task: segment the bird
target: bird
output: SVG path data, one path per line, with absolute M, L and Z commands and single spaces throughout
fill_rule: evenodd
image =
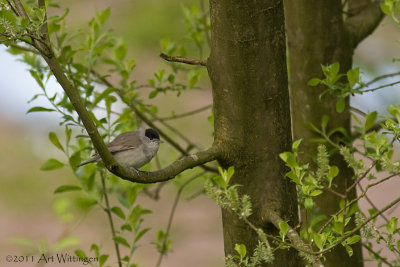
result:
M 116 136 L 107 146 L 109 150 L 119 165 L 135 170 L 138 174 L 139 168 L 150 162 L 153 157 L 157 154 L 161 141 L 158 133 L 155 129 L 150 128 L 146 129 L 141 129 L 134 131 L 130 131 L 122 133 Z M 77 168 L 87 164 L 101 161 L 99 154 L 95 153 L 92 158 L 77 165 Z

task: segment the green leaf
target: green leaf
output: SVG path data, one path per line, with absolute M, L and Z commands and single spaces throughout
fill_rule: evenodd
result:
M 150 228 L 146 228 L 142 230 L 136 235 L 136 236 L 134 240 L 134 244 L 135 243 L 140 240 L 141 237 L 150 230 L 152 229 Z
M 327 177 L 329 182 L 329 187 L 331 187 L 332 182 L 334 178 L 338 175 L 339 171 L 339 168 L 337 166 L 331 165 L 333 166 L 329 166 L 329 172 Z
M 234 174 L 235 170 L 234 171 L 234 166 L 230 166 L 227 171 L 226 180 L 226 184 L 229 184 L 230 180 Z
M 392 217 L 390 221 L 387 223 L 386 228 L 388 232 L 388 233 L 393 234 L 394 234 L 396 229 L 397 229 L 398 219 L 399 218 L 393 217 Z
M 309 86 L 316 86 L 320 84 L 321 80 L 322 79 L 317 78 L 313 78 L 309 80 L 307 84 Z
M 110 87 L 108 88 L 101 93 L 95 97 L 95 99 L 92 104 L 93 106 L 97 106 L 98 103 L 110 94 L 117 91 L 117 89 L 115 88 Z
M 99 261 L 100 267 L 102 267 L 107 260 L 109 256 L 108 254 L 103 254 L 99 257 Z
M 291 168 L 296 167 L 299 165 L 296 158 L 295 153 L 288 152 L 284 152 L 280 154 L 279 153 L 279 157 L 285 162 L 287 166 Z
M 350 257 L 353 255 L 353 250 L 350 246 L 346 245 L 345 244 L 345 248 L 347 252 Z
M 37 250 L 37 246 L 34 242 L 27 238 L 23 237 L 12 237 L 10 240 L 10 242 L 19 246 L 25 247 L 24 248 L 24 250 L 33 250 L 33 251 Z
M 53 109 L 48 108 L 37 106 L 31 108 L 25 113 L 37 112 L 41 112 L 45 111 L 49 112 L 56 111 Z
M 45 171 L 57 169 L 61 168 L 65 165 L 64 164 L 57 160 L 53 158 L 51 158 L 45 162 L 40 168 L 40 170 Z
M 311 192 L 310 195 L 312 197 L 318 196 L 319 195 L 323 193 L 323 191 L 319 190 L 315 190 Z
M 168 39 L 162 39 L 161 42 L 161 48 L 163 52 L 169 55 L 170 55 L 176 50 L 176 46 L 174 42 L 170 42 L 172 41 Z
M 226 182 L 225 181 L 221 176 L 217 175 L 213 177 L 212 176 L 212 181 L 217 185 L 222 188 L 226 188 L 227 186 Z
M 235 244 L 235 248 L 233 248 L 237 251 L 241 258 L 242 260 L 246 255 L 247 251 L 246 250 L 246 246 L 243 244 Z
M 119 217 L 124 220 L 126 217 L 124 213 L 120 207 L 115 206 L 111 208 L 111 212 L 112 212 Z
M 352 88 L 358 83 L 360 78 L 359 75 L 359 69 L 357 66 L 357 68 L 349 70 L 347 73 L 347 77 L 349 82 L 350 88 Z
M 304 205 L 307 210 L 311 210 L 313 207 L 314 203 L 311 197 L 307 197 L 306 199 L 305 197 Z
M 35 79 L 39 86 L 44 90 L 45 90 L 45 87 L 42 80 L 42 76 L 41 78 L 38 73 L 33 70 L 30 70 L 30 72 L 31 76 Z
M 327 115 L 323 115 L 322 118 L 321 123 L 322 131 L 325 132 L 327 125 L 329 121 L 329 116 Z
M 169 74 L 168 78 L 167 79 L 169 83 L 173 84 L 175 80 L 175 75 L 173 74 Z
M 338 72 L 339 74 L 340 64 L 337 62 L 336 62 L 331 65 L 330 66 L 330 77 L 332 77 L 332 78 L 337 76 Z
M 76 168 L 76 167 L 81 161 L 80 151 L 79 150 L 75 152 L 70 156 L 69 161 L 70 165 L 74 168 Z
M 114 55 L 117 60 L 122 61 L 125 57 L 127 53 L 127 47 L 125 42 L 121 42 L 114 50 Z
M 361 239 L 362 238 L 358 235 L 354 235 L 354 236 L 347 238 L 346 241 L 347 244 L 350 245 L 354 244 L 360 241 Z
M 104 25 L 107 21 L 110 15 L 110 8 L 108 8 L 104 10 L 100 13 L 97 13 L 96 16 L 101 25 Z
M 400 250 L 400 239 L 398 240 L 397 241 L 396 245 L 398 250 Z
M 322 250 L 326 241 L 326 237 L 325 234 L 321 233 L 323 234 L 314 233 L 316 234 L 313 234 L 313 238 L 314 242 L 319 249 Z
M 374 124 L 377 118 L 377 112 L 375 111 L 370 113 L 366 116 L 366 118 L 364 128 L 365 132 L 369 130 Z
M 294 143 L 293 141 L 292 147 L 292 151 L 294 152 L 298 152 L 298 148 L 300 145 L 302 141 L 302 139 L 300 139 L 296 140 Z
M 70 185 L 62 185 L 60 186 L 56 189 L 55 190 L 53 193 L 55 194 L 60 193 L 71 191 L 78 191 L 82 189 L 80 186 Z
M 199 78 L 200 74 L 200 71 L 196 70 L 193 70 L 188 73 L 188 82 L 189 88 L 193 88 L 197 82 Z
M 86 255 L 84 251 L 82 250 L 75 250 L 75 253 L 77 257 L 83 259 L 81 258 L 86 258 Z
M 70 236 L 68 237 L 62 238 L 62 239 L 58 241 L 54 244 L 53 249 L 55 251 L 61 251 L 65 249 L 66 248 L 74 246 L 79 244 L 80 242 L 79 238 Z
M 152 99 L 156 97 L 158 93 L 158 90 L 155 90 L 150 92 L 148 97 L 150 98 L 148 99 Z
M 336 104 L 336 111 L 339 113 L 343 112 L 343 111 L 345 107 L 345 99 L 343 98 L 339 98 L 339 99 Z
M 381 9 L 383 13 L 389 16 L 391 16 L 391 7 L 385 3 L 381 3 L 380 6 Z
M 61 144 L 57 136 L 54 132 L 50 132 L 49 135 L 49 139 L 53 144 L 55 146 L 62 151 L 65 152 L 64 149 Z
M 132 228 L 129 224 L 125 224 L 121 226 L 121 230 L 126 230 L 130 232 L 132 232 Z
M 315 125 L 310 122 L 305 122 L 304 125 L 307 129 L 315 132 L 320 134 L 322 133 Z
M 285 237 L 289 229 L 289 225 L 284 221 L 282 221 L 278 223 L 280 230 L 279 234 L 282 239 L 283 242 L 285 239 Z
M 127 243 L 126 239 L 120 236 L 116 236 L 112 239 L 114 239 L 114 241 L 120 244 L 129 248 L 130 248 L 130 246 L 128 242 Z
M 97 200 L 90 197 L 80 197 L 76 199 L 76 206 L 82 210 L 85 211 L 89 211 L 92 207 L 98 203 Z
M 290 172 L 286 173 L 286 176 L 294 182 L 297 184 L 295 185 L 300 185 L 301 183 L 301 181 L 300 176 L 299 178 L 297 174 L 296 176 L 296 172 L 292 170 Z

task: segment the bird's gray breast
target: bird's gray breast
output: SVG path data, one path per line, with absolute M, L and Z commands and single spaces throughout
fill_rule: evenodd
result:
M 130 149 L 114 153 L 114 156 L 117 162 L 125 167 L 132 167 L 137 169 L 147 164 L 151 159 L 144 149 L 143 150 L 143 145 L 140 145 L 140 146 L 133 149 Z

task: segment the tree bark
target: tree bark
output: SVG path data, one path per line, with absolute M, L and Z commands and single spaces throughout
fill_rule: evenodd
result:
M 279 231 L 262 216 L 264 209 L 271 209 L 275 211 L 294 228 L 298 222 L 295 185 L 284 177 L 287 170 L 278 155 L 291 149 L 291 132 L 289 94 L 287 80 L 285 36 L 283 5 L 282 1 L 274 0 L 251 1 L 245 0 L 210 0 L 211 30 L 211 52 L 207 65 L 213 89 L 215 129 L 215 142 L 220 148 L 219 163 L 224 167 L 235 166 L 235 174 L 230 183 L 240 184 L 239 193 L 250 195 L 253 206 L 253 214 L 248 218 L 252 223 L 261 228 L 267 233 L 276 235 Z M 234 247 L 236 243 L 245 244 L 248 252 L 252 253 L 258 242 L 257 234 L 234 214 L 222 209 L 225 255 L 235 255 Z M 275 252 L 275 261 L 271 266 L 298 266 L 299 262 L 296 251 L 292 250 L 279 250 Z
M 286 25 L 289 51 L 290 71 L 290 87 L 293 133 L 295 139 L 304 138 L 301 149 L 303 151 L 302 162 L 312 162 L 316 149 L 316 144 L 310 143 L 310 139 L 318 137 L 316 133 L 312 132 L 304 127 L 304 122 L 308 121 L 316 125 L 320 125 L 322 115 L 329 115 L 329 128 L 344 127 L 350 134 L 350 122 L 349 99 L 346 99 L 346 109 L 341 113 L 337 113 L 335 107 L 337 98 L 325 95 L 320 101 L 319 96 L 323 88 L 308 87 L 307 82 L 314 77 L 322 78 L 321 64 L 327 65 L 336 62 L 340 62 L 340 71 L 344 73 L 352 67 L 352 58 L 354 50 L 358 43 L 375 29 L 382 17 L 379 7 L 368 0 L 349 0 L 349 13 L 347 21 L 343 21 L 342 0 L 309 1 L 305 0 L 285 0 Z M 350 258 L 345 249 L 341 246 L 326 255 L 325 266 L 349 266 L 354 267 L 363 266 L 361 244 L 358 243 L 352 246 L 354 253 Z M 335 190 L 343 193 L 346 187 L 352 183 L 353 172 L 337 152 L 331 160 L 331 164 L 337 166 L 340 170 L 339 176 L 333 181 L 339 186 Z M 328 216 L 336 211 L 339 207 L 340 198 L 327 192 L 322 198 L 316 200 L 316 204 L 320 209 L 320 211 Z M 350 194 L 350 200 L 357 195 L 354 189 Z M 349 226 L 353 228 L 355 224 L 352 219 Z M 310 219 L 303 214 L 302 220 Z

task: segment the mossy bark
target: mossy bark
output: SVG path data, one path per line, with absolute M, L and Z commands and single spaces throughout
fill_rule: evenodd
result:
M 263 218 L 263 209 L 273 209 L 294 228 L 298 222 L 295 185 L 285 178 L 286 169 L 283 162 L 279 159 L 279 153 L 291 150 L 291 130 L 289 95 L 287 77 L 283 2 L 274 0 L 253 1 L 243 0 L 210 0 L 210 7 L 212 40 L 211 41 L 211 52 L 207 65 L 213 89 L 215 128 L 215 141 L 221 149 L 219 163 L 224 167 L 235 166 L 235 174 L 231 181 L 234 184 L 240 184 L 239 193 L 250 195 L 253 206 L 253 213 L 249 220 L 269 234 L 278 234 L 278 230 Z M 234 214 L 222 209 L 225 255 L 236 255 L 234 247 L 237 242 L 246 245 L 248 253 L 252 253 L 258 242 L 257 234 Z M 272 266 L 297 266 L 299 261 L 295 250 L 278 250 L 275 255 L 276 259 Z

